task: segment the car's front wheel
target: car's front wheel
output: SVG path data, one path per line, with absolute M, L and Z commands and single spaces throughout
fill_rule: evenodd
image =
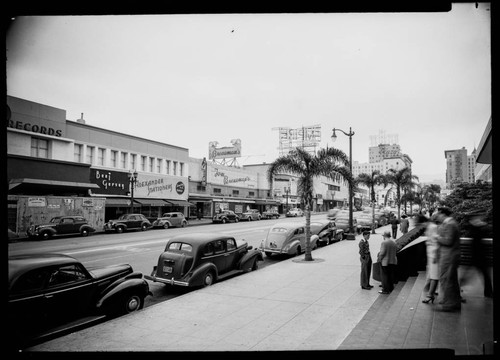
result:
M 223 217 L 221 221 L 224 225 L 226 223 L 226 219 L 224 218 Z
M 237 216 L 235 219 L 236 224 L 239 220 L 239 218 Z
M 124 228 L 123 226 L 120 226 L 116 227 L 115 231 L 118 233 L 122 233 L 124 232 Z
M 47 240 L 51 238 L 51 233 L 48 231 L 46 231 L 42 233 L 41 232 L 40 236 L 43 240 Z
M 88 236 L 89 234 L 89 233 L 88 229 L 82 229 L 81 232 L 81 236 L 84 237 Z
M 141 226 L 141 230 L 144 231 L 148 229 L 148 226 L 146 224 L 142 224 Z
M 258 270 L 259 264 L 258 266 L 258 261 L 257 257 L 254 261 L 252 268 L 252 271 Z
M 168 229 L 169 228 L 169 224 L 167 223 L 166 222 L 163 226 L 164 229 Z

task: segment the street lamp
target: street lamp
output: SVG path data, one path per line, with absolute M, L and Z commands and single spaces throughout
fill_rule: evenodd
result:
M 130 190 L 131 196 L 130 213 L 133 213 L 134 193 L 134 189 L 137 182 L 138 173 L 135 169 L 133 173 L 129 172 L 128 174 L 128 178 L 130 183 L 130 187 L 131 191 Z
M 349 233 L 345 235 L 347 240 L 355 240 L 353 225 L 353 188 L 352 183 L 349 183 Z M 333 128 L 333 132 L 331 136 L 332 141 L 335 142 L 337 138 L 336 133 L 337 130 L 340 131 L 349 137 L 349 160 L 350 172 L 352 176 L 352 137 L 354 134 L 350 126 L 349 130 L 349 134 L 340 129 Z
M 285 187 L 284 189 L 286 196 L 286 204 L 285 215 L 287 210 L 288 212 L 288 199 L 290 192 L 290 187 Z

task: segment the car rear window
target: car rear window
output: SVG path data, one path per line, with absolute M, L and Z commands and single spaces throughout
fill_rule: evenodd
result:
M 193 249 L 191 245 L 186 243 L 178 242 L 174 242 L 168 245 L 168 250 L 176 250 L 191 253 Z

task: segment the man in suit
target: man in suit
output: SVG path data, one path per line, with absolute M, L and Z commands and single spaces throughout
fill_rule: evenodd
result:
M 363 237 L 359 243 L 359 252 L 360 256 L 361 268 L 360 281 L 362 289 L 369 290 L 373 287 L 370 283 L 371 270 L 372 266 L 372 260 L 369 245 L 368 239 L 370 238 L 370 231 L 363 231 Z
M 380 252 L 378 253 L 377 260 L 381 264 L 382 290 L 378 292 L 381 294 L 389 294 L 394 289 L 395 277 L 395 270 L 397 263 L 397 246 L 395 242 L 391 239 L 391 232 L 385 231 L 383 235 L 383 240 L 381 244 Z

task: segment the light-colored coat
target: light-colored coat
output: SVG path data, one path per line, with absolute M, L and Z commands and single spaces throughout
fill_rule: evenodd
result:
M 390 238 L 386 238 L 381 244 L 380 252 L 379 253 L 377 259 L 377 261 L 381 263 L 382 266 L 395 265 L 397 264 L 397 246 L 395 242 L 391 239 Z

